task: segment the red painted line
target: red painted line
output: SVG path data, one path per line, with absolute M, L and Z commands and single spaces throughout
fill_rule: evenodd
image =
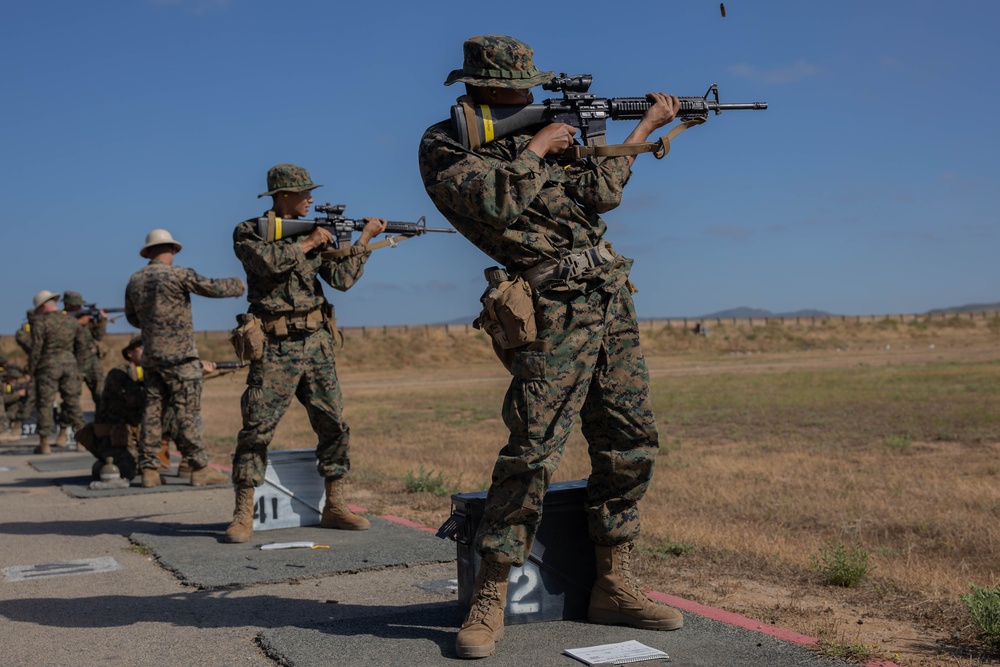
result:
M 780 640 L 797 644 L 809 648 L 815 649 L 818 642 L 816 638 L 811 637 L 789 630 L 775 627 L 759 621 L 731 612 L 703 605 L 693 601 L 647 589 L 646 594 L 652 599 L 704 617 L 774 637 Z M 887 660 L 875 660 L 864 663 L 864 667 L 901 667 L 895 663 Z
M 390 515 L 381 515 L 380 518 L 403 526 L 413 528 L 433 534 L 437 534 L 436 530 L 418 523 L 409 520 L 401 517 Z

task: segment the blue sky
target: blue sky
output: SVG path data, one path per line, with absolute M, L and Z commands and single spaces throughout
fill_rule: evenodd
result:
M 226 0 L 39 1 L 6 3 L 0 55 L 0 182 L 5 206 L 2 240 L 6 285 L 0 296 L 0 333 L 13 333 L 38 290 L 75 290 L 105 306 L 121 306 L 127 277 L 145 263 L 137 253 L 148 230 L 166 227 L 185 246 L 176 261 L 211 277 L 243 276 L 231 248 L 231 231 L 240 220 L 262 214 L 265 170 L 279 161 L 305 165 L 320 184 L 316 202 L 345 203 L 349 215 L 411 220 L 425 214 L 431 226 L 447 226 L 422 189 L 416 164 L 416 146 L 424 128 L 445 117 L 459 90 L 441 85 L 448 71 L 461 65 L 463 39 L 482 33 L 509 33 L 532 45 L 539 68 L 595 75 L 591 92 L 604 96 L 636 96 L 655 89 L 691 97 L 718 83 L 723 101 L 767 101 L 768 112 L 728 112 L 679 137 L 664 161 L 641 155 L 621 206 L 605 216 L 615 248 L 633 259 L 640 317 L 695 316 L 742 305 L 782 312 L 812 307 L 840 314 L 913 313 L 939 307 L 1000 300 L 997 262 L 1000 136 L 991 118 L 998 105 L 996 28 L 1000 4 L 984 1 L 876 1 L 728 0 L 724 19 L 717 1 L 529 3 L 488 4 Z M 434 323 L 475 315 L 489 259 L 457 234 L 421 237 L 373 255 L 363 279 L 345 295 L 326 289 L 343 326 Z M 196 329 L 230 329 L 246 301 L 194 298 Z M 634 123 L 611 123 L 611 140 L 622 140 Z M 123 319 L 110 330 L 128 331 Z

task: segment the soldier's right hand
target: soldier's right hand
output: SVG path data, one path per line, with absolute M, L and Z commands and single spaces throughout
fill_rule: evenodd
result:
M 333 243 L 334 239 L 331 233 L 323 227 L 316 227 L 307 237 L 300 242 L 303 251 L 307 253 L 312 250 L 325 248 L 329 244 Z
M 543 158 L 550 153 L 561 153 L 574 144 L 574 136 L 577 132 L 576 127 L 563 123 L 552 123 L 539 130 L 528 144 L 527 148 Z

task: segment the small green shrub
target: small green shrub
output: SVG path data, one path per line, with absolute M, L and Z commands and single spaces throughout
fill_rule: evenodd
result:
M 842 544 L 836 545 L 828 544 L 826 548 L 820 547 L 819 556 L 809 555 L 813 568 L 821 574 L 827 584 L 845 587 L 855 587 L 860 581 L 871 569 L 868 562 L 868 552 L 860 546 L 854 546 L 849 549 Z
M 977 629 L 980 639 L 995 648 L 1000 648 L 1000 586 L 992 588 L 980 587 L 970 583 L 969 587 L 972 593 L 959 596 Z
M 648 546 L 639 546 L 640 553 L 647 554 L 662 559 L 669 557 L 680 557 L 693 552 L 697 549 L 696 545 L 686 542 L 682 542 L 665 540 L 656 544 Z
M 911 447 L 912 441 L 910 437 L 906 435 L 892 435 L 887 437 L 883 440 L 890 449 L 900 451 L 906 451 Z
M 406 491 L 410 493 L 429 492 L 436 496 L 443 496 L 450 495 L 458 491 L 458 486 L 450 483 L 448 479 L 444 477 L 443 472 L 437 472 L 426 470 L 423 464 L 415 475 L 412 470 L 407 471 L 404 480 L 404 484 Z

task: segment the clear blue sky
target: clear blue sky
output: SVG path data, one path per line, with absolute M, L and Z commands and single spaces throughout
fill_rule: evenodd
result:
M 5 285 L 0 296 L 0 333 L 15 331 L 37 290 L 75 290 L 105 306 L 121 306 L 127 277 L 145 263 L 136 253 L 150 228 L 167 228 L 185 246 L 176 261 L 209 277 L 243 276 L 231 248 L 231 230 L 240 220 L 263 213 L 265 170 L 279 161 L 305 165 L 320 184 L 316 200 L 346 203 L 348 214 L 408 221 L 425 214 L 431 225 L 446 226 L 421 187 L 415 153 L 422 130 L 445 117 L 459 90 L 441 85 L 449 70 L 461 66 L 463 39 L 480 33 L 509 33 L 532 45 L 540 69 L 594 74 L 593 92 L 607 97 L 640 95 L 652 90 L 699 96 L 715 81 L 724 101 L 767 101 L 769 111 L 726 113 L 680 136 L 666 160 L 640 156 L 622 206 L 605 216 L 615 248 L 633 259 L 640 317 L 695 316 L 742 305 L 779 312 L 811 307 L 842 314 L 906 313 L 969 303 L 999 301 L 1000 134 L 996 127 L 999 3 L 982 0 L 726 1 L 727 17 L 721 18 L 718 1 L 427 3 L 228 0 L 39 1 L 6 3 L 0 54 L 0 181 L 5 207 L 2 236 Z M 360 283 L 343 295 L 327 288 L 343 326 L 436 323 L 476 314 L 488 259 L 459 235 L 422 237 L 374 254 Z M 194 298 L 196 329 L 230 329 L 246 301 Z M 612 140 L 623 139 L 632 122 L 612 123 Z M 128 331 L 123 319 L 111 331 Z

